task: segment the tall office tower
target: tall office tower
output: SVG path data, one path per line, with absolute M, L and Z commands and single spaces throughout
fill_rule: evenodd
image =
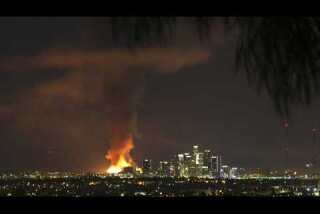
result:
M 221 172 L 222 178 L 230 178 L 230 167 L 227 165 L 222 165 L 221 168 Z
M 152 171 L 152 160 L 150 159 L 146 159 L 144 160 L 143 161 L 143 168 L 142 166 L 143 170 L 143 174 L 149 176 L 151 175 Z
M 159 175 L 161 176 L 168 177 L 170 176 L 170 166 L 169 162 L 165 161 L 160 161 L 159 171 Z
M 244 177 L 246 174 L 246 169 L 244 168 L 239 168 L 238 171 L 238 176 L 240 177 Z
M 207 166 L 210 170 L 212 167 L 212 161 L 211 163 L 212 152 L 210 150 L 206 149 L 205 151 L 204 149 L 204 154 L 203 158 L 204 166 Z
M 211 169 L 212 176 L 217 178 L 221 177 L 221 156 L 212 156 L 211 159 L 212 168 Z
M 204 163 L 203 160 L 204 153 L 198 152 L 196 155 L 195 167 L 196 173 L 195 171 L 195 176 L 198 177 L 203 176 L 203 172 L 202 171 Z
M 222 161 L 222 157 L 220 154 L 218 157 L 218 177 L 221 177 L 221 171 Z
M 184 153 L 184 169 L 185 177 L 189 177 L 192 176 L 192 171 L 193 167 L 192 156 L 191 157 L 190 153 Z
M 201 177 L 206 177 L 207 178 L 212 177 L 210 173 L 209 168 L 206 166 L 202 166 L 201 169 Z
M 206 176 L 211 176 L 212 174 L 213 169 L 213 165 L 211 157 L 212 157 L 212 152 L 208 149 L 204 151 L 203 162 L 203 175 Z
M 193 145 L 193 155 L 197 154 L 199 151 L 199 145 Z
M 177 155 L 174 155 L 170 160 L 169 166 L 170 170 L 170 173 L 169 173 L 171 177 L 175 177 L 178 176 L 178 159 Z
M 201 166 L 201 168 L 204 164 L 204 153 L 199 152 L 198 154 L 197 152 L 196 159 L 196 164 L 197 166 Z
M 185 168 L 184 159 L 184 155 L 182 154 L 178 154 L 178 167 L 177 172 L 178 170 L 178 176 L 181 177 L 186 177 L 185 174 Z
M 192 160 L 191 164 L 189 168 L 189 173 L 190 177 L 197 177 L 199 174 L 198 166 L 199 158 L 199 145 L 193 145 L 192 154 Z
M 229 172 L 229 178 L 234 179 L 238 178 L 239 176 L 239 169 L 236 167 L 232 167 Z

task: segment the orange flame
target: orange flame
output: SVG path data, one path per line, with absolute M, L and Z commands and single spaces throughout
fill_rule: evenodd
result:
M 126 141 L 120 144 L 123 145 L 119 148 L 111 148 L 106 156 L 106 159 L 110 160 L 111 164 L 111 166 L 107 169 L 107 173 L 110 174 L 116 174 L 120 173 L 123 169 L 123 168 L 132 166 L 134 163 L 131 157 L 130 152 L 133 148 L 133 140 L 132 135 L 128 135 L 130 136 L 125 140 Z

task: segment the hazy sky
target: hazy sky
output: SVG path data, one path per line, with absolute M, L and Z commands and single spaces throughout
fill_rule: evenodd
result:
M 281 118 L 275 113 L 270 98 L 264 94 L 258 96 L 255 90 L 249 87 L 243 73 L 235 74 L 232 39 L 226 39 L 220 30 L 214 31 L 212 44 L 201 45 L 187 33 L 189 28 L 184 25 L 170 46 L 139 50 L 135 54 L 113 43 L 110 39 L 110 32 L 106 23 L 96 19 L 82 18 L 1 18 L 0 57 L 0 171 L 23 170 L 100 170 L 107 166 L 104 156 L 108 147 L 108 95 L 105 88 L 116 81 L 119 74 L 130 77 L 127 81 L 139 87 L 138 124 L 133 157 L 139 164 L 143 158 L 150 158 L 156 161 L 168 158 L 175 153 L 191 151 L 192 144 L 198 144 L 203 148 L 209 148 L 222 155 L 225 163 L 242 167 L 253 167 L 276 168 L 282 166 L 283 158 L 281 143 L 285 140 L 283 131 L 280 126 Z M 289 149 L 290 165 L 300 168 L 310 159 L 313 151 L 311 127 L 319 125 L 320 116 L 319 112 L 320 104 L 319 99 L 309 108 L 296 108 L 293 112 L 293 122 L 289 124 Z M 137 80 L 133 77 L 142 73 L 144 78 Z

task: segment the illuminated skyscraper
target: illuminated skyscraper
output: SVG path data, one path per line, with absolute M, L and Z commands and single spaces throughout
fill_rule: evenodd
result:
M 212 153 L 211 151 L 207 149 L 208 150 L 204 150 L 204 156 L 203 158 L 204 166 L 207 166 L 210 170 L 212 167 L 212 160 L 211 162 Z
M 186 177 L 188 177 L 192 176 L 192 172 L 194 167 L 193 166 L 192 155 L 191 157 L 190 153 L 184 153 L 184 172 Z
M 211 159 L 211 166 L 212 164 L 211 172 L 213 177 L 221 177 L 221 165 L 222 161 L 221 160 L 221 156 L 212 156 Z
M 230 167 L 227 165 L 222 165 L 221 168 L 221 176 L 224 178 L 230 178 Z
M 175 177 L 178 176 L 178 159 L 177 155 L 174 155 L 173 158 L 172 157 L 169 164 L 170 166 L 169 165 L 170 171 L 170 173 L 169 173 L 171 177 Z
M 185 174 L 185 169 L 184 156 L 183 154 L 179 154 L 177 155 L 178 159 L 178 176 L 181 177 L 186 177 Z
M 148 159 L 144 159 L 146 160 L 143 160 L 143 167 L 142 165 L 143 170 L 143 174 L 146 175 L 151 175 L 152 171 L 152 160 Z
M 189 171 L 189 176 L 192 177 L 196 177 L 200 176 L 201 172 L 201 168 L 203 164 L 203 152 L 201 155 L 199 152 L 199 147 L 198 145 L 194 145 L 193 147 L 192 154 L 192 160 Z
M 204 164 L 203 159 L 204 153 L 200 152 L 199 151 L 196 155 L 196 160 L 195 164 L 196 163 L 195 167 L 196 169 L 196 173 L 195 175 L 196 177 L 203 176 L 203 166 Z
M 212 152 L 210 150 L 206 150 L 204 151 L 203 164 L 203 175 L 206 176 L 211 176 L 212 178 L 213 169 Z
M 195 156 L 199 151 L 199 145 L 194 145 L 193 148 L 193 155 Z
M 194 145 L 192 148 L 192 159 L 191 164 L 189 168 L 189 176 L 192 177 L 198 177 L 199 175 L 199 163 L 200 159 L 199 154 L 199 145 Z
M 159 174 L 160 176 L 169 177 L 170 175 L 170 166 L 169 162 L 165 161 L 160 161 L 159 168 Z
M 230 169 L 229 178 L 234 179 L 239 177 L 239 171 L 237 167 L 233 167 Z
M 197 166 L 198 166 L 202 167 L 204 164 L 204 153 L 199 152 L 199 153 L 196 154 L 196 161 L 195 161 Z

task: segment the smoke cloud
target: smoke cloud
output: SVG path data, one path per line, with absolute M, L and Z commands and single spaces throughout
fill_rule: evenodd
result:
M 130 136 L 138 136 L 137 119 L 137 114 L 143 96 L 144 76 L 146 72 L 160 72 L 165 73 L 176 72 L 185 67 L 191 66 L 206 61 L 210 55 L 209 51 L 198 49 L 183 50 L 163 48 L 153 49 L 149 48 L 132 52 L 127 50 L 92 51 L 56 49 L 47 50 L 31 57 L 14 57 L 1 60 L 1 69 L 5 72 L 27 72 L 31 70 L 39 70 L 43 72 L 56 70 L 56 72 L 67 71 L 63 77 L 33 87 L 30 91 L 24 92 L 19 101 L 11 107 L 19 112 L 15 119 L 20 124 L 20 128 L 26 133 L 42 130 L 48 132 L 51 128 L 56 137 L 65 138 L 65 136 L 81 141 L 81 126 L 85 125 L 79 122 L 77 118 L 88 117 L 88 111 L 99 112 L 92 121 L 99 120 L 94 127 L 102 124 L 107 139 L 109 143 L 109 150 L 117 151 L 124 146 L 125 140 Z M 19 104 L 23 102 L 23 110 Z

